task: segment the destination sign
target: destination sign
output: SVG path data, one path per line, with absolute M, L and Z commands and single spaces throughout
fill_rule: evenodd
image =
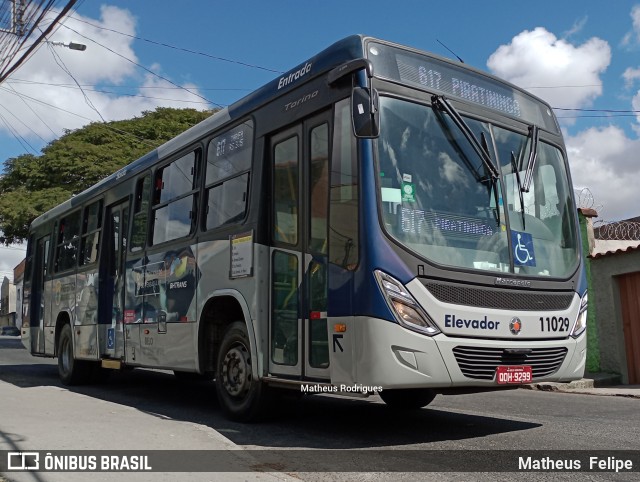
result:
M 488 76 L 442 60 L 412 51 L 377 43 L 371 42 L 368 49 L 370 59 L 374 65 L 374 76 L 417 86 L 438 93 L 465 100 L 519 119 L 529 124 L 534 124 L 544 129 L 558 133 L 559 129 L 549 107 L 523 92 Z

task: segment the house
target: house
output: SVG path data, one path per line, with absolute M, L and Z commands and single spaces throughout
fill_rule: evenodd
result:
M 5 276 L 0 287 L 0 326 L 9 326 L 7 325 L 15 326 L 16 304 L 16 294 L 15 285 Z
M 599 371 L 620 374 L 622 383 L 629 384 L 640 384 L 640 217 L 598 227 L 593 230 L 593 243 L 589 239 L 590 253 L 589 262 L 590 266 L 589 309 L 595 311 L 599 357 Z
M 20 329 L 22 325 L 22 317 L 23 313 L 22 309 L 23 295 L 23 284 L 26 260 L 27 259 L 23 259 L 14 269 L 14 282 L 16 293 L 16 308 L 15 325 Z

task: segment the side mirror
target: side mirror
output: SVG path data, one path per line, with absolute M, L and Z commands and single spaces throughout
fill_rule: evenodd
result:
M 375 138 L 379 136 L 379 103 L 377 90 L 360 87 L 355 87 L 352 92 L 351 100 L 352 118 L 352 123 L 355 136 L 359 138 Z

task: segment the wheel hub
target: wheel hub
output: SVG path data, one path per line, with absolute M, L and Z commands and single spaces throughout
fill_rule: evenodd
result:
M 250 359 L 249 354 L 244 346 L 234 346 L 229 349 L 226 354 L 223 362 L 222 373 L 223 385 L 226 391 L 231 395 L 235 397 L 242 397 L 249 389 L 252 377 Z

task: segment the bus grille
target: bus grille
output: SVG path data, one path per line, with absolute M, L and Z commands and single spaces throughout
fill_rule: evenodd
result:
M 478 347 L 464 347 L 458 346 L 452 350 L 461 371 L 465 377 L 482 380 L 493 380 L 497 366 L 514 365 L 528 365 L 532 367 L 532 378 L 539 378 L 549 376 L 558 370 L 565 358 L 568 350 L 564 347 L 550 348 L 533 348 L 526 350 L 526 353 L 509 353 L 509 349 Z
M 440 282 L 423 281 L 425 286 L 433 296 L 441 302 L 462 305 L 487 308 L 510 310 L 537 311 L 567 310 L 575 297 L 573 292 L 550 293 L 546 292 L 524 291 L 483 287 L 472 287 Z

